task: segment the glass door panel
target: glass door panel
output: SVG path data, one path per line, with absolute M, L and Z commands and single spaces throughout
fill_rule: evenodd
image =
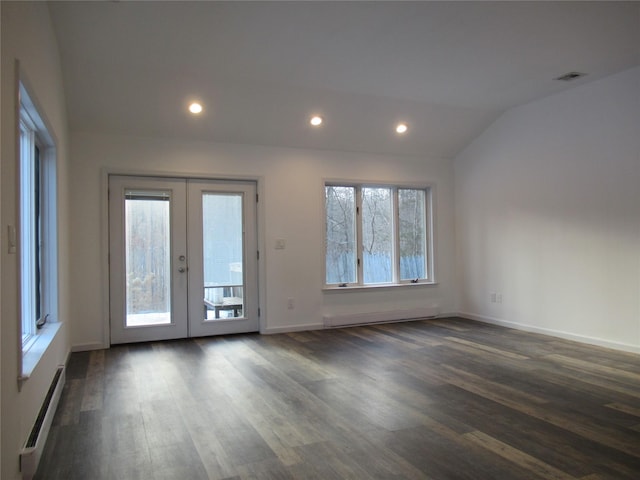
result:
M 125 194 L 125 238 L 126 316 L 125 323 L 126 327 L 165 324 L 171 323 L 171 280 L 170 271 L 171 267 L 170 212 L 170 192 L 128 190 Z
M 214 320 L 243 317 L 244 303 L 243 252 L 243 195 L 238 193 L 214 193 L 204 192 L 202 196 L 202 230 L 204 290 L 203 291 L 205 320 Z

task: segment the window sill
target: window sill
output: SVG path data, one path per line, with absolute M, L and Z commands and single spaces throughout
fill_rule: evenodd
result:
M 334 286 L 326 286 L 323 288 L 323 292 L 329 293 L 347 291 L 363 291 L 373 289 L 383 289 L 406 288 L 432 287 L 438 285 L 438 282 L 423 281 L 425 282 L 413 283 L 387 284 L 356 285 L 349 285 L 344 287 Z
M 37 335 L 37 339 L 32 344 L 28 350 L 23 353 L 22 360 L 22 372 L 20 378 L 20 383 L 28 380 L 42 358 L 58 333 L 61 330 L 62 322 L 52 322 L 44 326 Z

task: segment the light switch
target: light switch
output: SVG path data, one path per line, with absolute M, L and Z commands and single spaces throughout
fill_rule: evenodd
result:
M 279 238 L 281 239 L 276 239 L 275 244 L 275 249 L 285 249 L 286 243 L 285 239 L 283 239 Z

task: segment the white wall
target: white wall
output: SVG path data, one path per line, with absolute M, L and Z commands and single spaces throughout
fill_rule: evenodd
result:
M 262 286 L 266 295 L 261 299 L 263 332 L 270 332 L 321 327 L 323 314 L 351 313 L 439 305 L 441 312 L 451 312 L 455 296 L 454 287 L 453 190 L 451 165 L 446 161 L 403 157 L 395 158 L 375 155 L 251 146 L 199 143 L 166 139 L 74 133 L 71 138 L 72 167 L 71 171 L 72 263 L 72 342 L 75 349 L 93 348 L 108 344 L 107 319 L 104 310 L 109 292 L 104 284 L 105 250 L 99 246 L 106 239 L 103 171 L 148 173 L 165 172 L 187 175 L 258 177 L 261 190 Z M 323 293 L 324 198 L 323 180 L 327 178 L 370 181 L 434 183 L 436 188 L 437 226 L 436 272 L 440 284 L 430 287 L 393 288 L 362 292 Z M 285 238 L 286 250 L 274 250 L 275 238 Z M 287 310 L 287 298 L 295 298 L 295 309 Z
M 580 86 L 507 112 L 458 156 L 454 163 L 458 276 L 460 289 L 459 310 L 472 317 L 633 351 L 640 351 L 640 67 L 607 78 Z M 502 293 L 503 304 L 490 302 L 491 292 Z
M 36 417 L 57 366 L 65 362 L 70 347 L 68 332 L 65 322 L 39 364 L 19 392 L 18 385 L 20 349 L 18 314 L 18 255 L 7 253 L 7 225 L 17 225 L 17 136 L 16 111 L 17 106 L 16 85 L 18 72 L 15 67 L 15 59 L 20 61 L 21 78 L 26 78 L 31 89 L 31 93 L 52 134 L 56 137 L 58 150 L 58 184 L 59 276 L 60 286 L 59 319 L 63 321 L 68 318 L 68 286 L 67 183 L 67 123 L 59 55 L 46 4 L 29 2 L 21 3 L 1 2 L 1 33 L 2 37 L 1 78 L 1 188 L 0 282 L 1 298 L 0 318 L 1 404 L 0 410 L 1 434 L 1 479 L 8 480 L 19 478 L 19 454 Z

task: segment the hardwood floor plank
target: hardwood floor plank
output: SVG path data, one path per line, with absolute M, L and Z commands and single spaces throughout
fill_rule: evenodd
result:
M 563 355 L 553 354 L 545 357 L 547 359 L 565 365 L 569 365 L 591 373 L 595 372 L 603 375 L 606 377 L 611 377 L 635 383 L 636 385 L 640 384 L 640 373 L 638 372 L 629 371 L 604 365 Z
M 448 382 L 470 392 L 484 397 L 518 411 L 560 427 L 566 430 L 590 439 L 594 439 L 605 445 L 612 446 L 620 451 L 636 457 L 640 457 L 640 444 L 634 436 L 612 429 L 605 425 L 590 424 L 584 417 L 571 411 L 551 411 L 533 404 L 522 403 L 511 399 L 494 391 L 488 386 L 481 385 L 476 382 L 471 382 L 453 375 L 442 374 Z
M 568 384 L 575 390 L 582 392 L 586 395 L 599 395 L 600 398 L 609 399 L 615 398 L 627 403 L 635 404 L 639 402 L 640 396 L 640 390 L 635 386 L 628 383 L 622 383 L 596 375 L 581 371 L 577 371 L 567 367 L 559 366 L 555 366 L 551 367 L 540 363 L 538 368 L 547 383 L 553 383 L 562 388 L 566 388 Z
M 475 342 L 473 342 L 454 337 L 446 337 L 446 341 L 447 340 L 454 342 L 479 350 L 492 353 L 498 355 L 506 357 L 513 360 L 526 360 L 530 357 L 516 353 L 511 352 L 506 350 L 502 348 L 497 348 L 485 345 Z
M 85 383 L 83 379 L 79 379 L 67 379 L 61 396 L 60 404 L 53 423 L 55 425 L 64 425 L 77 424 L 79 420 Z
M 187 479 L 192 480 L 208 480 L 209 477 L 191 441 L 169 444 L 158 446 L 150 450 L 151 463 L 154 476 L 157 480 Z
M 439 327 L 446 330 L 451 330 L 457 332 L 465 332 L 469 330 L 469 326 L 466 322 L 462 321 L 462 322 L 458 321 L 454 318 L 447 319 L 435 319 L 425 320 L 431 326 Z
M 91 352 L 85 378 L 85 386 L 80 411 L 96 410 L 101 410 L 104 396 L 104 350 L 99 350 Z
M 600 466 L 605 464 L 621 472 L 626 471 L 630 466 L 632 470 L 640 469 L 640 462 L 617 451 L 588 438 L 583 437 L 540 419 L 532 417 L 519 411 L 505 408 L 499 404 L 480 396 L 474 398 L 462 395 L 455 396 L 451 393 L 449 402 L 439 405 L 440 409 L 449 415 L 472 426 L 474 430 L 479 430 L 504 442 L 576 477 L 584 476 L 596 470 L 601 470 Z
M 360 465 L 351 458 L 351 448 L 344 448 L 344 446 L 338 446 L 331 442 L 321 442 L 315 444 L 305 445 L 297 448 L 296 450 L 303 460 L 305 467 L 305 471 L 309 467 L 321 478 L 372 478 Z
M 67 380 L 80 379 L 85 379 L 89 365 L 90 357 L 92 352 L 86 351 L 84 352 L 78 352 L 71 355 L 68 364 L 66 368 L 66 376 Z
M 535 394 L 530 391 L 523 391 L 501 383 L 487 379 L 461 369 L 450 366 L 443 366 L 443 371 L 448 372 L 458 379 L 473 383 L 483 391 L 490 390 L 493 395 L 499 395 L 503 398 L 508 398 L 515 401 L 530 402 L 535 404 L 542 405 L 549 403 L 548 399 Z M 450 382 L 451 376 L 447 376 Z
M 635 417 L 640 417 L 640 406 L 632 406 L 614 402 L 615 403 L 610 403 L 604 406 L 612 409 L 626 413 Z
M 239 474 L 238 479 L 257 480 L 292 480 L 296 478 L 291 473 L 288 468 L 283 465 L 277 460 L 270 459 L 254 463 L 242 465 L 237 468 Z
M 576 478 L 548 464 L 509 445 L 479 431 L 470 432 L 463 435 L 464 437 L 476 443 L 483 448 L 485 448 L 522 467 L 543 478 L 551 480 L 575 480 Z
M 105 462 L 108 466 L 104 478 L 123 480 L 147 480 L 156 478 L 150 458 L 147 456 L 143 456 L 137 453 L 133 453 L 126 455 L 110 456 L 105 458 Z
M 387 345 L 403 349 L 410 350 L 418 349 L 424 347 L 420 343 L 410 339 L 406 339 L 392 333 L 388 330 L 382 330 L 372 326 L 370 327 L 364 327 L 356 329 L 350 329 L 349 334 L 366 340 L 370 342 L 380 342 Z
M 450 438 L 433 431 L 427 427 L 420 427 L 392 432 L 387 443 L 388 448 L 402 456 L 430 478 L 439 479 L 445 479 L 452 478 L 464 480 L 491 480 L 499 478 L 538 480 L 543 478 L 507 461 L 495 454 L 487 454 L 485 449 L 479 447 L 462 436 Z
M 434 339 L 432 335 L 425 334 L 424 330 L 412 329 L 408 328 L 407 322 L 402 324 L 381 324 L 371 328 L 381 331 L 388 335 L 398 339 L 404 342 L 420 346 L 421 347 L 432 347 L 442 345 L 441 341 Z

